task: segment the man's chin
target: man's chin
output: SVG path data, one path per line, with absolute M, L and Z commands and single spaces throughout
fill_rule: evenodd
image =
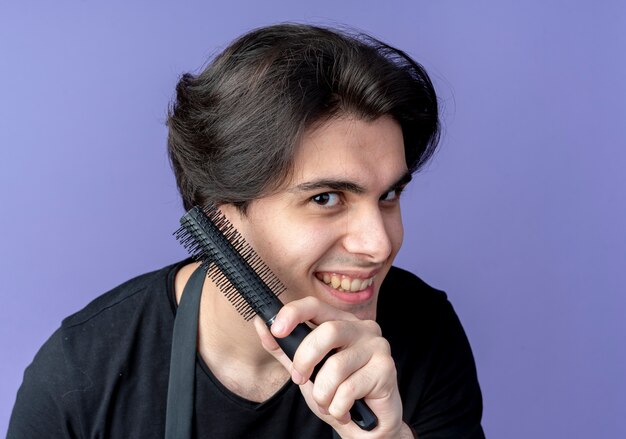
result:
M 343 311 L 344 311 L 352 314 L 361 320 L 376 320 L 376 304 L 371 302 L 367 304 L 353 305 L 349 305 L 343 304 L 343 306 L 335 306 Z

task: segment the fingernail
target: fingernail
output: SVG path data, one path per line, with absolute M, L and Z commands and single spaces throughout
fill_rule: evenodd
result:
M 283 329 L 283 324 L 279 321 L 275 321 L 271 326 L 271 331 L 272 333 L 277 335 L 281 333 Z

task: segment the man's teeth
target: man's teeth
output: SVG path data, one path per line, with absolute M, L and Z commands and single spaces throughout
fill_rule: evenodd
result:
M 326 273 L 324 273 L 321 280 L 325 283 L 331 286 L 335 289 L 342 291 L 346 291 L 355 292 L 361 291 L 373 284 L 374 277 L 366 279 L 351 278 L 346 276 Z

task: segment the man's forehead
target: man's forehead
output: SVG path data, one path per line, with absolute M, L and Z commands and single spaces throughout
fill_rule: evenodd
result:
M 320 189 L 345 190 L 358 193 L 371 189 L 379 191 L 410 180 L 406 163 L 402 131 L 398 123 L 390 117 L 383 116 L 373 120 L 368 120 L 344 117 L 331 119 L 306 132 L 298 146 L 294 155 L 291 175 L 282 187 L 290 192 Z

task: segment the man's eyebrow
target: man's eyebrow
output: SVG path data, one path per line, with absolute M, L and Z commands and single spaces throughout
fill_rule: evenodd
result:
M 341 191 L 352 192 L 358 194 L 365 192 L 365 188 L 351 181 L 330 179 L 321 179 L 303 183 L 302 183 L 290 189 L 289 192 L 302 192 L 318 190 L 324 190 Z
M 360 194 L 366 192 L 366 189 L 362 186 L 351 181 L 331 179 L 321 179 L 302 183 L 289 189 L 289 192 L 303 192 L 319 190 L 342 191 Z M 394 183 L 390 187 L 388 191 L 399 189 L 409 183 L 412 179 L 412 174 L 408 171 Z
M 411 172 L 407 170 L 390 188 L 390 191 L 395 190 L 401 188 L 405 186 L 411 181 L 413 177 Z

